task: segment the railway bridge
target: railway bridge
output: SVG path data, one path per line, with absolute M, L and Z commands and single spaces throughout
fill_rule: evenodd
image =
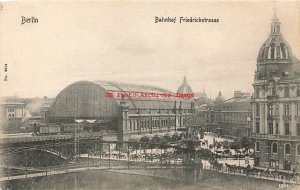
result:
M 104 169 L 108 170 L 155 169 L 161 169 L 167 171 L 161 177 L 180 179 L 184 179 L 187 172 L 195 162 L 191 162 L 197 160 L 197 155 L 195 150 L 189 148 L 184 144 L 173 145 L 164 143 L 134 142 L 126 141 L 106 141 L 100 138 L 91 138 L 81 139 L 73 142 L 68 140 L 62 141 L 43 141 L 44 143 L 38 143 L 34 145 L 30 143 L 17 144 L 1 148 L 1 174 L 0 181 L 6 183 L 13 180 L 23 179 L 37 177 L 89 170 L 95 170 Z

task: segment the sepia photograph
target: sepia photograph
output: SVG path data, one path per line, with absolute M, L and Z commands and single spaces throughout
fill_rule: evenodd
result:
M 300 190 L 300 0 L 211 0 L 164 0 L 77 0 L 28 0 L 22 1 L 0 0 L 0 190 L 274 190 L 279 189 Z

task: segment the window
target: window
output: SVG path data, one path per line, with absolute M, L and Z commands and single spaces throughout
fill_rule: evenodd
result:
M 295 109 L 296 113 L 296 116 L 300 116 L 300 104 L 296 104 L 296 111 Z
M 272 96 L 275 96 L 276 94 L 276 87 L 273 86 L 271 90 L 272 90 Z
M 278 116 L 279 116 L 279 105 L 276 104 L 275 107 L 275 115 Z
M 268 106 L 268 116 L 272 116 L 273 114 L 273 106 L 274 105 L 270 104 Z
M 285 97 L 289 97 L 289 87 L 285 87 L 284 96 Z
M 270 164 L 269 162 L 270 166 L 271 167 L 275 168 L 278 167 L 279 163 L 279 161 L 277 160 L 272 160 L 274 159 L 270 160 Z
M 297 96 L 300 96 L 300 85 L 297 85 Z
M 291 154 L 291 151 L 290 144 L 285 144 L 285 154 Z
M 297 147 L 297 155 L 300 156 L 300 144 L 298 144 Z
M 260 151 L 259 142 L 256 142 L 255 146 L 256 150 L 256 152 L 259 152 Z
M 277 143 L 272 143 L 272 153 L 278 153 L 278 147 Z
M 298 123 L 296 124 L 297 130 L 297 136 L 300 136 L 300 124 Z
M 268 128 L 269 134 L 273 134 L 273 123 L 268 123 Z
M 256 116 L 259 116 L 260 114 L 260 108 L 259 104 L 256 104 Z
M 259 98 L 259 90 L 256 90 L 256 98 Z
M 289 135 L 290 134 L 289 123 L 285 123 L 285 135 Z
M 290 116 L 290 105 L 289 104 L 285 104 L 284 107 L 284 116 Z
M 276 134 L 279 134 L 279 123 L 275 123 L 275 126 Z
M 260 133 L 260 123 L 258 122 L 256 122 L 256 133 Z

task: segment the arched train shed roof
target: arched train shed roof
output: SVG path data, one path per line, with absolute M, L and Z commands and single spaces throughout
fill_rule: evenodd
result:
M 88 82 L 90 81 L 79 81 L 68 86 L 59 93 L 52 103 L 49 109 L 49 117 L 60 118 L 75 118 L 83 118 L 87 119 L 90 118 L 117 117 L 117 110 L 122 100 L 120 94 L 126 94 L 131 93 L 137 95 L 134 97 L 124 97 L 123 99 L 130 110 L 139 110 L 146 113 L 149 110 L 171 110 L 174 106 L 174 102 L 177 101 L 177 108 L 179 104 L 181 100 L 183 109 L 188 109 L 191 107 L 190 100 L 175 97 L 175 94 L 167 90 L 161 88 L 150 86 L 131 84 L 102 81 Z M 140 97 L 141 93 L 173 94 L 169 97 L 165 96 L 153 97 Z M 108 92 L 112 93 L 114 97 L 105 97 Z

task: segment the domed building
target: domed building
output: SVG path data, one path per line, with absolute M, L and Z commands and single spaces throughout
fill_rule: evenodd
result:
M 215 102 L 217 104 L 219 104 L 224 103 L 225 99 L 222 95 L 221 91 L 219 91 L 219 95 L 216 97 Z
M 184 79 L 182 83 L 179 88 L 178 87 L 177 93 L 186 94 L 193 94 L 193 90 L 192 89 L 188 83 L 185 75 L 184 78 Z
M 209 100 L 205 91 L 201 92 L 195 93 L 195 107 L 199 107 L 204 104 L 206 104 L 210 101 Z
M 262 45 L 259 51 L 257 62 L 257 66 L 256 79 L 266 79 L 272 77 L 279 77 L 284 76 L 288 78 L 294 77 L 296 73 L 296 66 L 299 70 L 299 64 L 292 64 L 300 61 L 295 57 L 294 57 L 290 46 L 283 37 L 280 31 L 280 22 L 275 12 L 271 22 L 271 30 L 269 35 L 266 41 Z
M 284 170 L 290 170 L 295 169 L 298 173 L 300 170 L 300 142 L 299 138 L 300 134 L 300 64 L 297 58 L 294 57 L 290 46 L 284 39 L 280 30 L 281 24 L 275 13 L 271 21 L 271 30 L 267 39 L 260 48 L 257 59 L 257 71 L 256 71 L 253 85 L 254 89 L 254 95 L 251 103 L 253 112 L 252 129 L 252 136 L 255 142 L 255 152 L 254 165 L 256 166 Z

